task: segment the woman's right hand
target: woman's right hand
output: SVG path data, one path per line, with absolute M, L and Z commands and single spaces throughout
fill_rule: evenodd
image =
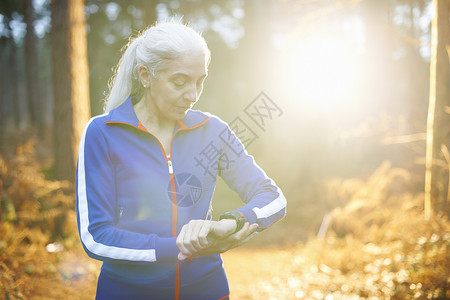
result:
M 191 220 L 189 223 L 184 225 L 181 230 L 177 238 L 176 243 L 181 252 L 187 257 L 205 248 L 209 245 L 208 239 L 208 235 L 213 228 L 213 221 L 203 220 Z
M 194 220 L 191 221 L 182 228 L 176 242 L 180 250 L 178 257 L 179 260 L 183 260 L 191 256 L 195 257 L 217 253 L 221 253 L 238 246 L 244 243 L 254 236 L 253 232 L 257 229 L 257 224 L 251 224 L 246 223 L 244 227 L 238 232 L 234 233 L 237 225 L 235 220 L 225 219 L 220 221 Z

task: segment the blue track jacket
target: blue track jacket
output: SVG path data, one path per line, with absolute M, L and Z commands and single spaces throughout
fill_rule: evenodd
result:
M 217 117 L 200 111 L 190 110 L 183 119 L 178 121 L 171 142 L 170 153 L 166 153 L 157 138 L 148 132 L 137 118 L 130 98 L 120 106 L 106 114 L 93 117 L 86 126 L 80 142 L 77 176 L 77 211 L 79 232 L 84 249 L 90 257 L 103 261 L 102 272 L 112 279 L 131 289 L 143 289 L 150 299 L 220 299 L 228 296 L 229 290 L 220 255 L 210 255 L 179 262 L 177 258 L 179 250 L 176 244 L 176 238 L 182 227 L 191 220 L 210 218 L 210 207 L 217 177 L 221 176 L 230 188 L 237 192 L 245 205 L 237 209 L 250 224 L 257 222 L 261 231 L 286 214 L 286 200 L 281 191 L 247 153 L 240 141 L 227 125 Z

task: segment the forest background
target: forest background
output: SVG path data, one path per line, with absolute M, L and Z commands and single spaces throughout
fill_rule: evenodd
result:
M 94 294 L 99 265 L 84 254 L 77 235 L 74 190 L 75 163 L 80 133 L 89 117 L 102 113 L 107 86 L 129 36 L 137 33 L 157 21 L 179 19 L 202 32 L 212 52 L 212 58 L 203 94 L 195 108 L 213 113 L 230 123 L 257 162 L 282 189 L 288 201 L 287 217 L 243 247 L 223 254 L 234 299 L 450 299 L 450 227 L 448 221 L 450 97 L 449 61 L 450 33 L 448 0 L 266 0 L 192 1 L 5 0 L 0 3 L 0 196 L 1 200 L 0 247 L 0 298 L 11 299 L 91 299 Z M 213 201 L 215 219 L 220 213 L 241 206 L 239 198 L 219 180 Z

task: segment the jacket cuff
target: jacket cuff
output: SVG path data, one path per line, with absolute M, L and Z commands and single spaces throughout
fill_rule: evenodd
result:
M 161 237 L 157 237 L 155 242 L 156 256 L 156 260 L 159 261 L 164 261 L 176 259 L 180 251 L 177 245 L 176 244 L 176 237 L 171 237 L 165 238 Z

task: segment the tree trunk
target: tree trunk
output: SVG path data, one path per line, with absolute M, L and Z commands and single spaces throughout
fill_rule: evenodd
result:
M 446 210 L 445 206 L 446 192 L 445 186 L 449 183 L 444 181 L 444 169 L 446 164 L 442 157 L 441 149 L 443 144 L 449 149 L 448 133 L 449 116 L 444 113 L 445 106 L 450 105 L 449 80 L 449 60 L 446 50 L 446 45 L 450 45 L 450 33 L 449 16 L 450 0 L 433 0 L 433 4 L 435 8 L 435 16 L 432 22 L 431 37 L 430 85 L 428 117 L 427 122 L 426 161 L 425 184 L 425 199 L 424 212 L 426 220 L 430 218 L 432 211 Z
M 75 178 L 76 162 L 78 154 L 78 146 L 84 126 L 90 115 L 87 52 L 86 29 L 83 0 L 56 0 L 51 3 L 52 23 L 53 86 L 54 94 L 54 129 L 55 173 L 56 179 L 66 179 L 73 182 Z
M 39 67 L 37 51 L 37 38 L 34 32 L 34 28 L 33 24 L 34 18 L 34 9 L 32 4 L 32 0 L 26 0 L 24 3 L 25 20 L 27 32 L 25 38 L 25 66 L 27 98 L 28 108 L 30 120 L 32 126 L 38 126 L 41 137 L 43 133 L 42 115 L 41 106 L 39 95 L 39 89 L 40 81 L 38 69 Z
M 9 49 L 10 53 L 8 62 L 9 78 L 4 82 L 9 82 L 10 86 L 9 87 L 11 94 L 10 98 L 12 102 L 12 109 L 14 121 L 15 128 L 20 128 L 22 124 L 23 114 L 24 116 L 26 112 L 21 111 L 21 100 L 19 96 L 19 84 L 20 80 L 19 75 L 19 69 L 17 60 L 17 56 L 18 48 L 13 39 L 11 38 L 9 42 Z
M 5 139 L 4 138 L 6 128 L 7 114 L 6 115 L 7 109 L 8 93 L 7 88 L 8 90 L 8 85 L 6 84 L 7 76 L 6 72 L 8 59 L 7 54 L 8 56 L 7 49 L 7 42 L 5 37 L 0 37 L 0 97 L 0 153 L 2 153 Z M 1 185 L 0 187 L 0 193 L 1 191 Z

